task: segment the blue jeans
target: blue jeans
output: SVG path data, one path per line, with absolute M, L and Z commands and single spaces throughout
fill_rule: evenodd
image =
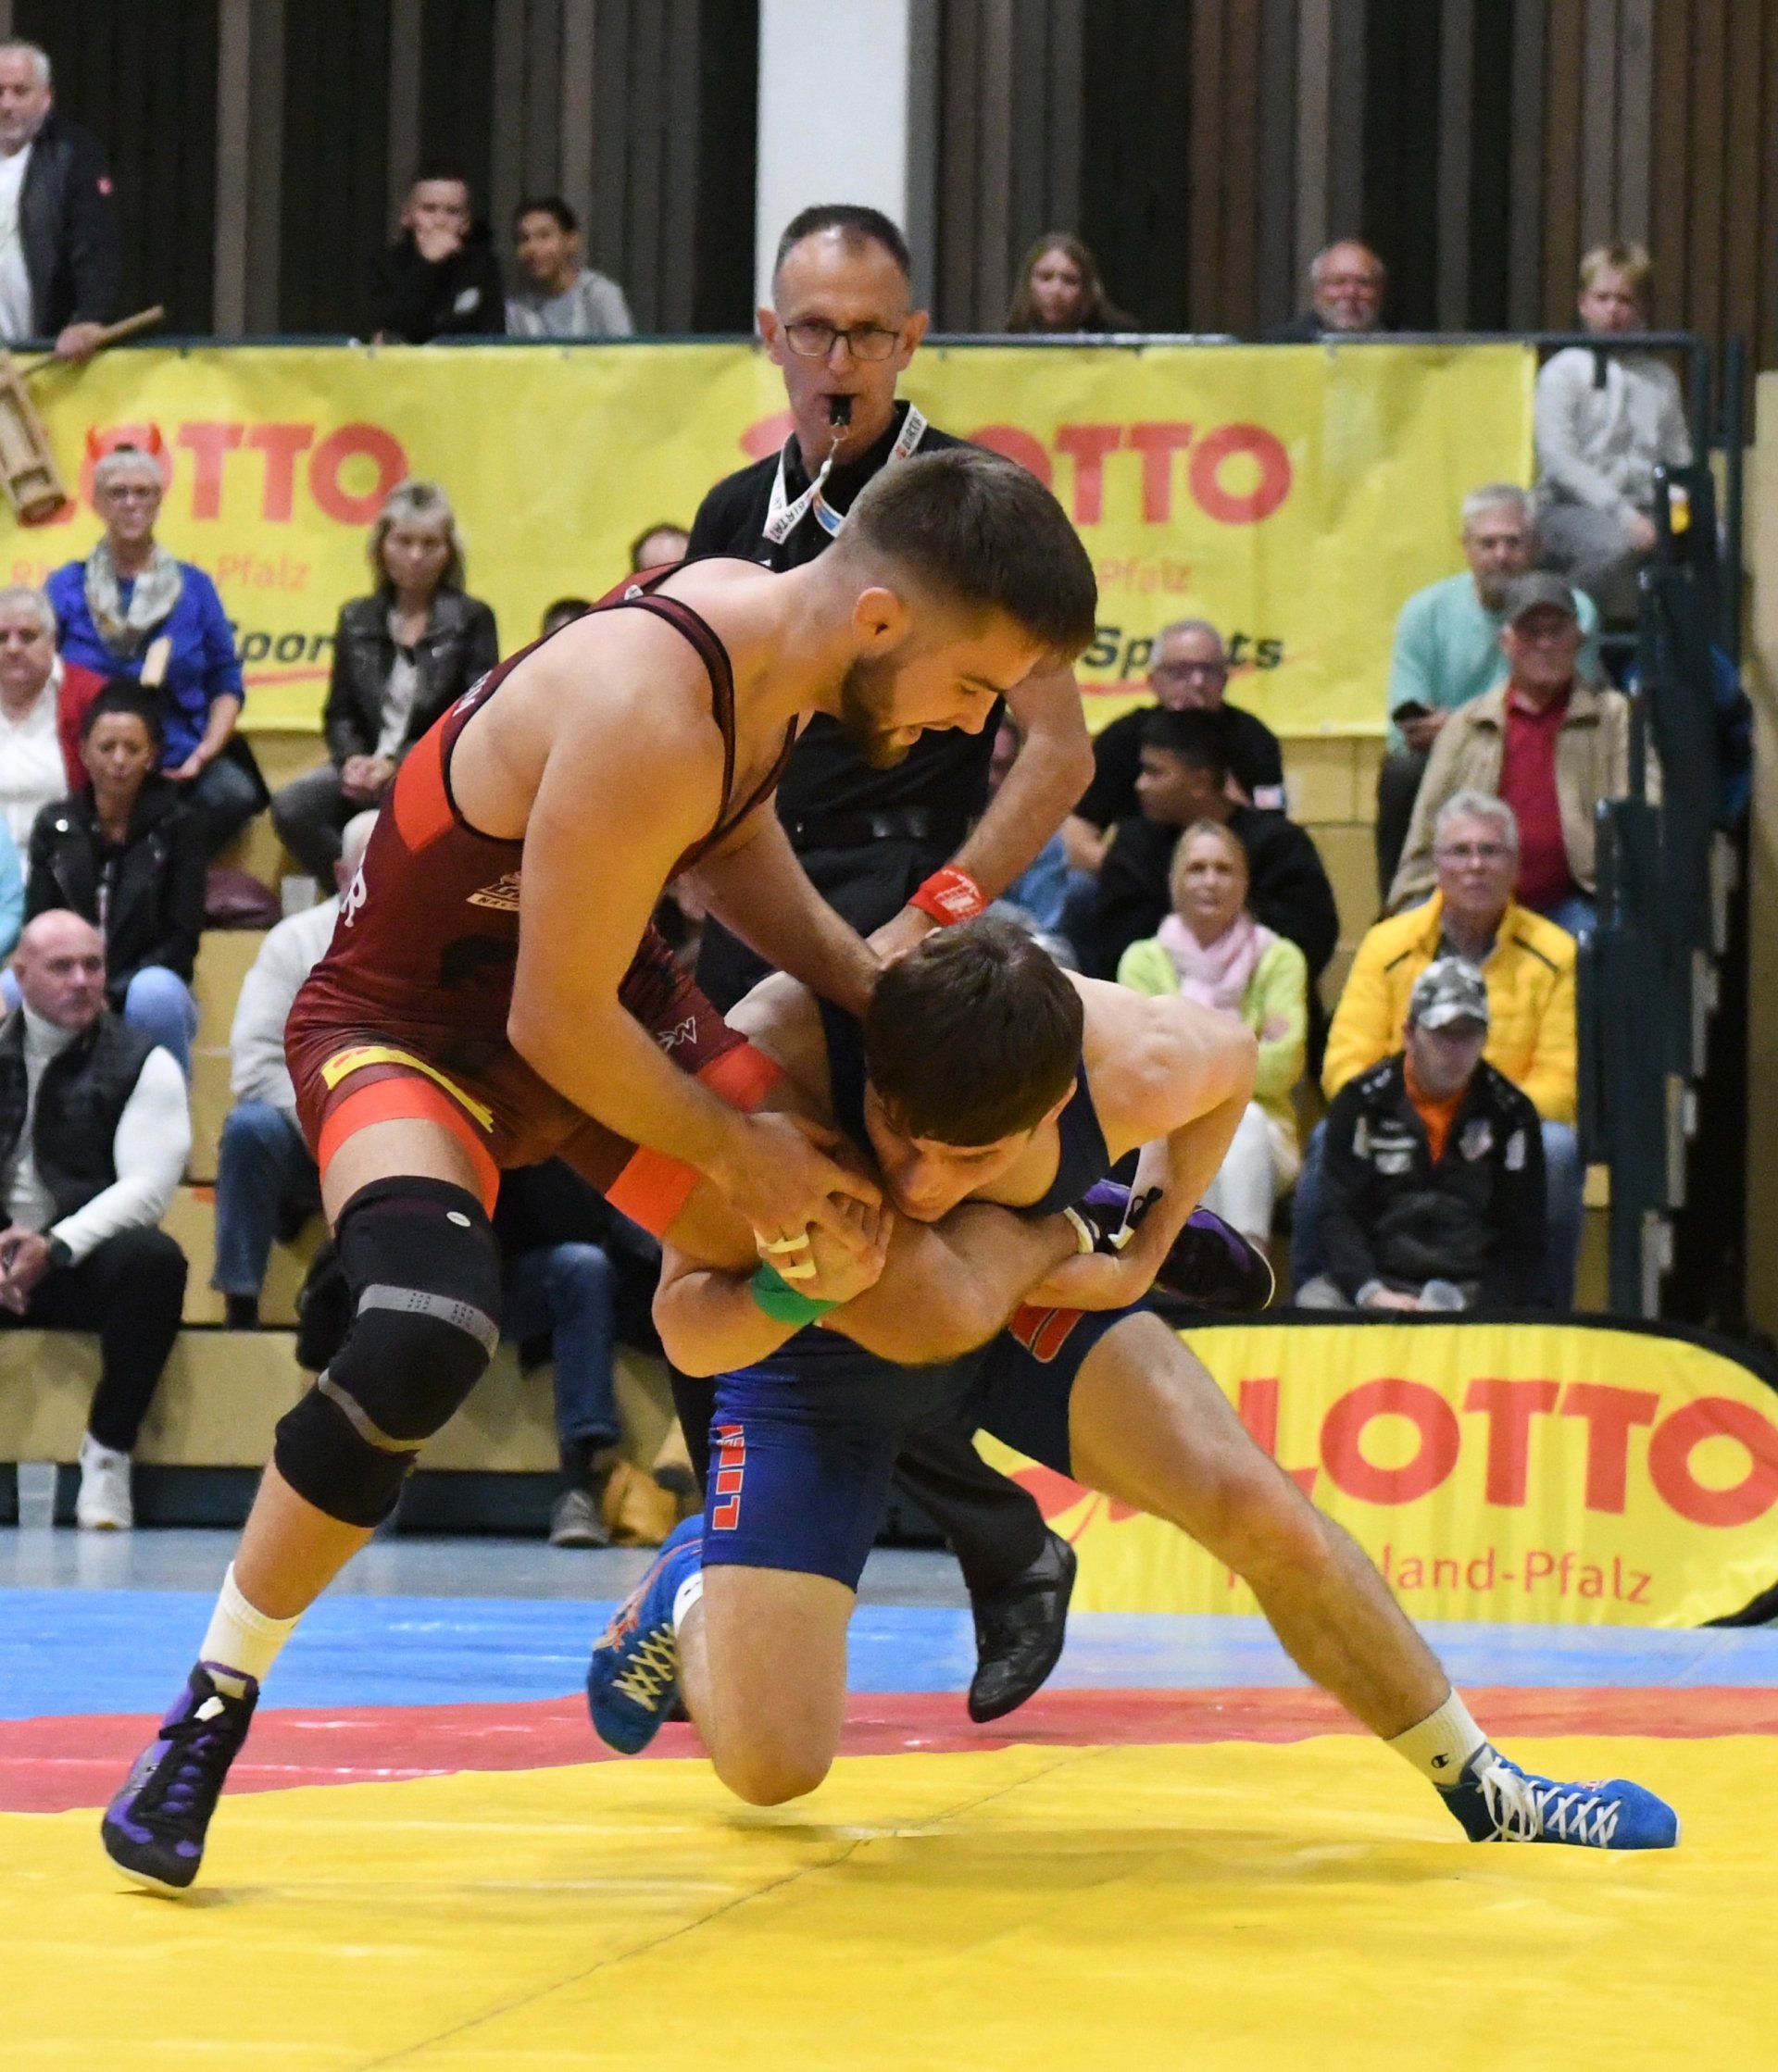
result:
M 240 1103 L 226 1117 L 219 1144 L 216 1192 L 215 1262 L 211 1286 L 224 1295 L 258 1297 L 264 1283 L 271 1244 L 280 1229 L 317 1212 L 320 1205 L 318 1172 L 294 1119 L 269 1104 L 253 1101 Z
M 213 857 L 260 809 L 261 798 L 248 772 L 226 755 L 219 755 L 207 766 L 200 775 L 183 787 L 185 803 L 204 829 L 204 843 L 207 855 Z
M 121 1019 L 172 1053 L 188 1080 L 191 1075 L 191 1050 L 198 1024 L 198 1009 L 190 989 L 171 969 L 151 966 L 140 968 L 128 983 Z M 18 1007 L 21 994 L 11 968 L 0 973 L 0 996 L 8 1014 Z
M 1580 1159 L 1576 1132 L 1571 1125 L 1544 1120 L 1542 1130 L 1546 1172 L 1546 1238 L 1542 1301 L 1558 1311 L 1571 1310 L 1582 1231 L 1584 1170 Z M 1301 1288 L 1327 1268 L 1321 1243 L 1321 1186 L 1325 1122 L 1311 1132 L 1296 1186 L 1291 1260 L 1293 1288 Z
M 612 1380 L 614 1329 L 614 1274 L 605 1253 L 596 1244 L 564 1242 L 519 1254 L 507 1267 L 502 1338 L 519 1342 L 548 1333 L 552 1342 L 557 1431 L 559 1442 L 578 1442 L 596 1447 L 616 1443 L 619 1432 Z

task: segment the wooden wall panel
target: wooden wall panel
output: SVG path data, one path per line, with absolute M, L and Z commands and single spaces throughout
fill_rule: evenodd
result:
M 363 334 L 367 327 L 366 268 L 372 256 L 391 236 L 387 122 L 390 38 L 389 7 L 358 0 L 304 0 L 299 33 L 286 9 L 278 329 L 289 333 Z

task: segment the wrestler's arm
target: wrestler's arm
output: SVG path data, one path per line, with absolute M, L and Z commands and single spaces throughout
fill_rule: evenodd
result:
M 772 1235 L 838 1218 L 835 1192 L 875 1201 L 874 1185 L 840 1169 L 783 1116 L 744 1116 L 676 1067 L 620 1003 L 619 989 L 674 860 L 707 828 L 721 788 L 721 743 L 706 717 L 672 694 L 682 687 L 644 674 L 624 696 L 607 685 L 595 723 L 573 723 L 580 687 L 563 682 L 564 718 L 554 732 L 528 818 L 522 861 L 520 940 L 507 1034 L 518 1053 L 576 1107 L 623 1136 L 690 1164 L 707 1176 L 754 1229 Z
M 818 892 L 795 855 L 770 799 L 754 809 L 717 850 L 703 857 L 694 874 L 719 919 L 770 963 L 851 1013 L 861 1015 L 881 965 L 863 941 Z
M 1101 981 L 1077 980 L 1088 1006 L 1085 1060 L 1095 1103 L 1113 1159 L 1141 1146 L 1133 1192 L 1158 1187 L 1160 1195 L 1121 1255 L 1096 1254 L 1065 1261 L 1029 1298 L 1038 1304 L 1096 1309 L 1121 1307 L 1146 1295 L 1179 1232 L 1220 1168 L 1252 1093 L 1257 1056 L 1255 1037 L 1237 1018 L 1177 996 L 1154 998 Z
M 954 1359 L 995 1337 L 1024 1299 L 1025 1292 L 1077 1250 L 1075 1229 L 1060 1216 L 1027 1219 L 997 1206 L 965 1204 L 931 1227 L 881 1211 L 888 1240 L 844 1246 L 830 1231 L 814 1233 L 818 1279 L 798 1285 L 798 1292 L 842 1302 L 822 1322 L 870 1352 L 898 1366 L 928 1365 Z M 695 1260 L 667 1246 L 653 1312 L 667 1356 L 681 1372 L 701 1376 L 731 1371 L 765 1360 L 800 1328 L 766 1316 L 754 1301 L 749 1283 L 758 1260 L 736 1252 L 717 1266 Z

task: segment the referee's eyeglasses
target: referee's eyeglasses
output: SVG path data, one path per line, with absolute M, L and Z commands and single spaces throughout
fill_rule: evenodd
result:
M 858 361 L 880 362 L 891 357 L 900 335 L 899 330 L 866 323 L 846 329 L 818 319 L 798 319 L 784 325 L 784 334 L 794 354 L 811 359 L 828 359 L 836 342 L 844 341 L 851 356 Z

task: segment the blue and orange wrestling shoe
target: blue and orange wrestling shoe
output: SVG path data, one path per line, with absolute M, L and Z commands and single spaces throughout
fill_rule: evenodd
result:
M 1477 1841 L 1537 1842 L 1620 1851 L 1666 1849 L 1678 1845 L 1681 1825 L 1674 1810 L 1648 1790 L 1622 1779 L 1568 1784 L 1525 1772 L 1485 1743 L 1468 1763 L 1455 1786 L 1437 1788 L 1471 1839 Z
M 593 1650 L 587 1679 L 587 1695 L 593 1724 L 601 1740 L 620 1754 L 637 1754 L 674 1714 L 678 1697 L 678 1652 L 672 1612 L 679 1589 L 701 1567 L 702 1517 L 685 1519 L 670 1534 L 639 1585 L 620 1607 Z
M 207 1830 L 231 1765 L 244 1743 L 258 1698 L 257 1683 L 202 1663 L 192 1670 L 186 1688 L 163 1719 L 157 1738 L 140 1756 L 102 1819 L 102 1841 L 110 1858 L 131 1879 L 151 1890 L 173 1894 L 191 1886 L 202 1861 Z

